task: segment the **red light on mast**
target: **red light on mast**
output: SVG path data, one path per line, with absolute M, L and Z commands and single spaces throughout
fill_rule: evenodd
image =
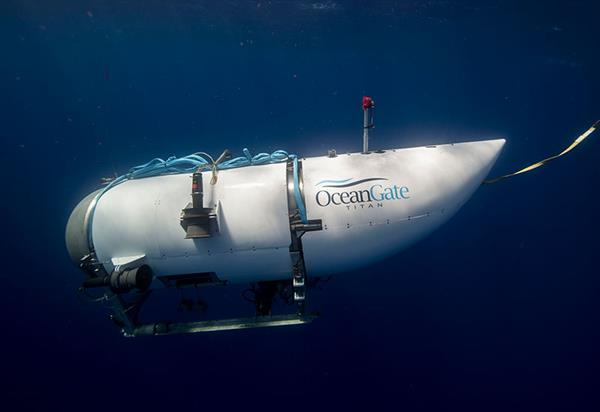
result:
M 363 110 L 365 110 L 370 109 L 374 107 L 374 102 L 372 98 L 368 96 L 363 96 L 362 100 L 362 104 Z

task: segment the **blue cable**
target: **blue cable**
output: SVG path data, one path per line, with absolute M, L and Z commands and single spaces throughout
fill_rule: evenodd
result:
M 119 184 L 129 180 L 165 175 L 172 174 L 177 174 L 192 173 L 204 167 L 208 167 L 213 163 L 207 160 L 202 154 L 197 153 L 179 158 L 172 156 L 164 160 L 160 158 L 155 158 L 144 164 L 132 167 L 127 174 L 118 177 L 109 184 L 100 192 L 96 198 L 96 204 L 101 197 L 109 190 Z M 283 162 L 293 158 L 294 197 L 303 223 L 307 223 L 306 211 L 299 188 L 298 165 L 298 159 L 296 155 L 290 154 L 283 150 L 277 150 L 270 154 L 261 152 L 253 157 L 248 149 L 244 147 L 243 151 L 244 155 L 218 164 L 216 169 L 223 170 L 255 165 L 270 164 Z M 88 240 L 90 245 L 92 245 L 92 223 L 95 210 L 92 209 L 88 223 Z

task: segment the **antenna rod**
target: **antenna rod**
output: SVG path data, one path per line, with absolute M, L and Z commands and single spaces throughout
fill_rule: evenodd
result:
M 369 154 L 369 129 L 374 128 L 373 117 L 372 112 L 375 106 L 374 102 L 371 97 L 367 96 L 363 96 L 362 102 L 363 112 L 363 149 L 362 154 Z

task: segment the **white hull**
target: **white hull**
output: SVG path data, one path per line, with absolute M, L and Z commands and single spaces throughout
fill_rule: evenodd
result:
M 334 158 L 322 157 L 302 159 L 302 186 L 308 219 L 321 219 L 324 230 L 306 233 L 302 240 L 308 276 L 318 276 L 342 272 L 361 267 L 396 253 L 427 235 L 447 220 L 465 203 L 487 175 L 504 144 L 504 139 L 392 150 L 381 153 L 340 155 Z M 98 259 L 109 274 L 119 261 L 141 255 L 157 276 L 213 272 L 222 280 L 232 282 L 247 282 L 290 278 L 291 271 L 288 193 L 285 162 L 220 171 L 217 185 L 210 186 L 210 173 L 203 174 L 205 207 L 216 207 L 219 232 L 207 239 L 186 239 L 179 220 L 181 211 L 190 200 L 191 174 L 163 176 L 127 181 L 109 190 L 99 199 L 95 210 L 91 236 Z

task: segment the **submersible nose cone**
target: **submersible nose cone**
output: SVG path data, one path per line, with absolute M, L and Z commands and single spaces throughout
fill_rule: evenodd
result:
M 82 258 L 91 253 L 90 248 L 88 234 L 88 223 L 90 206 L 101 189 L 87 195 L 83 200 L 81 200 L 73 210 L 68 220 L 65 235 L 66 246 L 71 259 L 76 265 L 80 264 Z

